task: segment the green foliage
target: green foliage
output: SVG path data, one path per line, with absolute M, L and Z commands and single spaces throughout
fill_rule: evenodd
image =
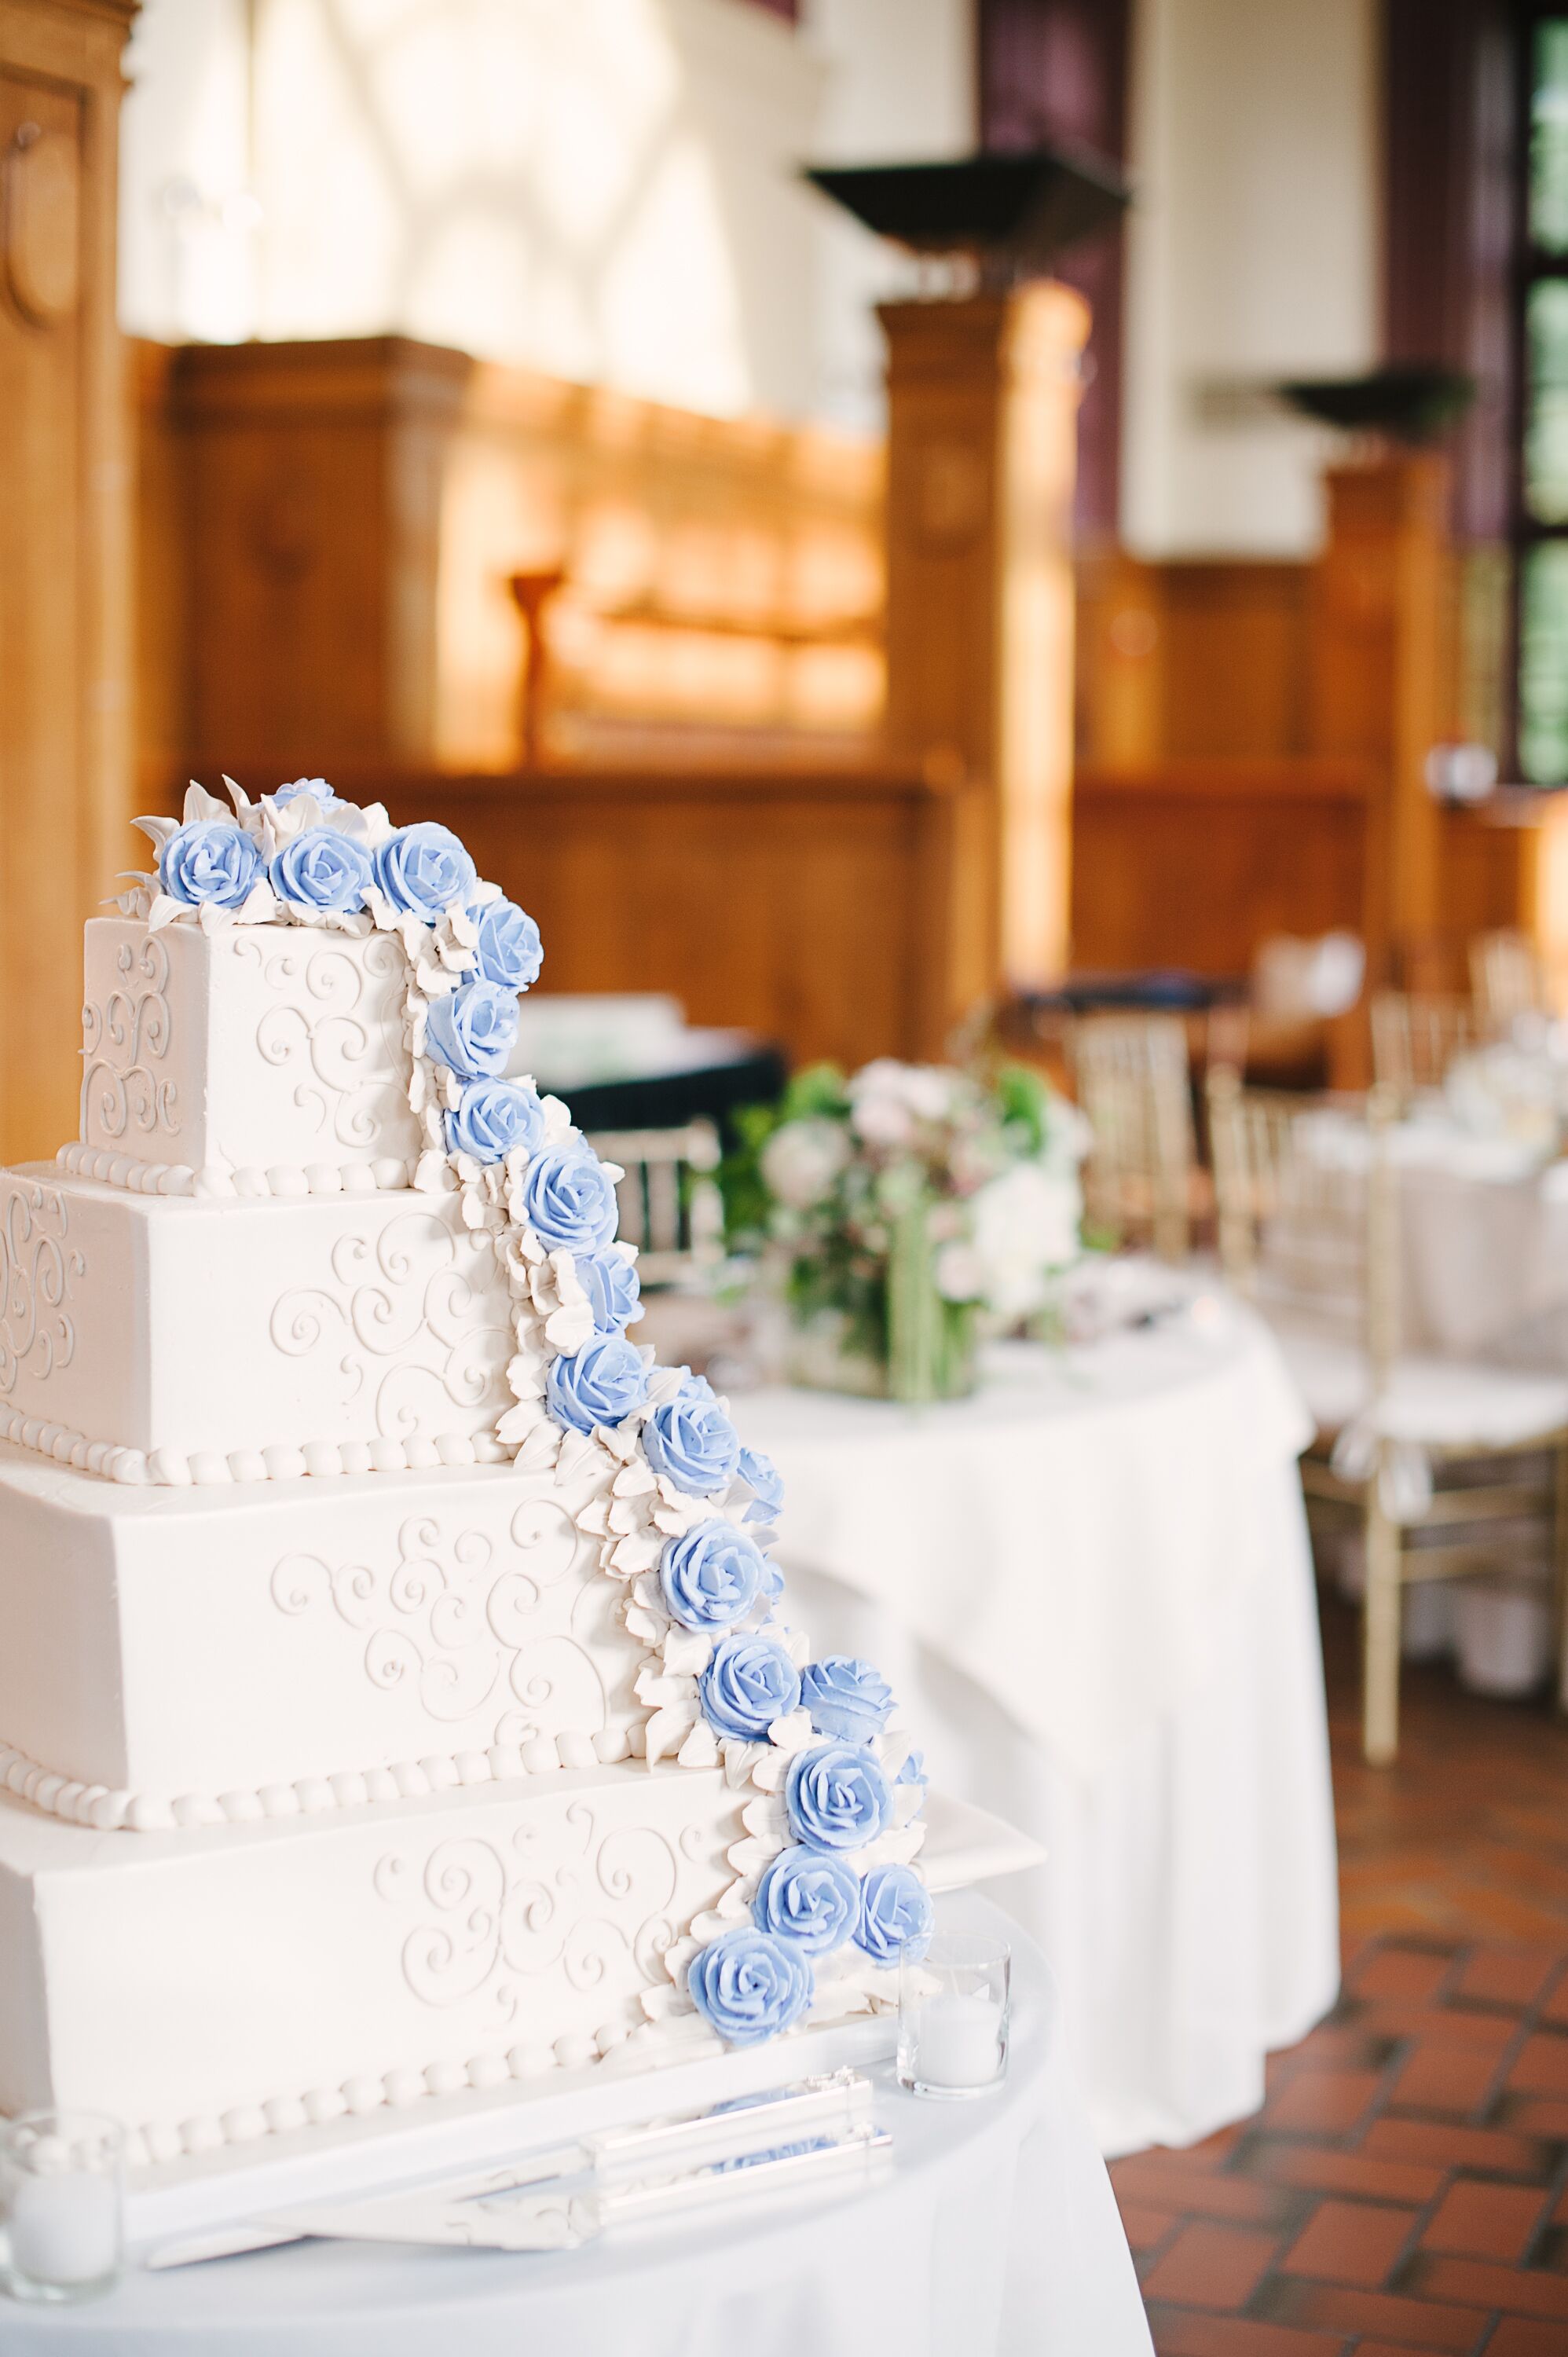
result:
M 998 1103 L 1003 1128 L 1022 1153 L 1033 1156 L 1042 1151 L 1047 1135 L 1049 1093 L 1042 1077 L 1027 1067 L 1005 1063 L 995 1070 L 992 1082 Z

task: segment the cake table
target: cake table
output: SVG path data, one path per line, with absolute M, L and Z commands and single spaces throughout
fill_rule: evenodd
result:
M 1010 2078 L 996 2097 L 942 2105 L 904 2096 L 881 2065 L 878 2115 L 897 2141 L 893 2175 L 877 2188 L 800 2208 L 608 2239 L 577 2253 L 531 2256 L 312 2243 L 158 2275 L 133 2269 L 116 2294 L 96 2305 L 44 2313 L 0 2303 L 0 2346 L 8 2357 L 728 2357 L 740 2345 L 753 2357 L 862 2357 L 868 2347 L 897 2348 L 901 2357 L 1033 2357 L 1047 2350 L 1076 2357 L 1147 2357 L 1151 2345 L 1132 2262 L 1073 2075 L 1054 1986 L 1037 1951 L 1015 1928 L 1015 2019 Z M 1007 1929 L 999 1909 L 972 1898 L 961 1919 L 972 1927 Z
M 736 1396 L 733 1409 L 747 1441 L 772 1453 L 790 1490 L 790 1592 L 816 1645 L 876 1659 L 920 1733 L 929 1770 L 942 1789 L 996 1809 L 1044 1846 L 1046 1865 L 1008 1883 L 1004 1898 L 1040 1941 L 1060 1982 L 1103 2151 L 1188 2142 L 1261 2104 L 1264 2053 L 1297 2040 L 1332 2004 L 1338 1981 L 1336 1857 L 1321 1659 L 1310 1555 L 1295 1459 L 1310 1428 L 1271 1335 L 1250 1311 L 1200 1285 L 1186 1312 L 1077 1348 L 1001 1345 L 973 1397 L 924 1411 L 777 1387 Z

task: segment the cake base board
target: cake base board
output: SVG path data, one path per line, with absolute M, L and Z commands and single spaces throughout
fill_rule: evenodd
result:
M 752 2049 L 657 2060 L 628 2051 L 576 2070 L 554 2070 L 540 2082 L 424 2099 L 405 2112 L 385 2109 L 270 2137 L 252 2147 L 231 2147 L 132 2172 L 127 2183 L 127 2233 L 134 2250 L 234 2224 L 306 2201 L 349 2199 L 478 2168 L 595 2129 L 705 2105 L 846 2066 L 863 2067 L 891 2056 L 897 2040 L 897 2017 L 884 2015 L 802 2029 Z M 921 1860 L 929 1888 L 939 1898 L 1035 1865 L 1044 1855 L 1037 1844 L 987 1811 L 932 1791 L 927 1800 L 928 1835 Z

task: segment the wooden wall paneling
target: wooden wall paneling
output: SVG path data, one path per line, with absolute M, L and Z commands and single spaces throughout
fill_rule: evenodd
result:
M 1159 761 L 1165 754 L 1165 636 L 1164 601 L 1165 566 L 1138 559 L 1113 547 L 1080 555 L 1077 567 L 1077 607 L 1075 645 L 1077 759 L 1081 765 L 1114 770 L 1134 769 Z
M 1071 290 L 1047 281 L 1008 296 L 885 306 L 879 312 L 888 339 L 887 740 L 892 758 L 922 766 L 933 759 L 988 791 L 992 814 L 989 844 L 975 813 L 966 830 L 985 890 L 967 964 L 985 984 L 1036 985 L 1059 976 L 1067 959 L 1073 711 L 1073 584 L 1070 550 L 1079 357 L 1089 323 L 1086 306 Z
M 215 755 L 223 768 L 321 772 L 351 759 L 401 762 L 430 759 L 435 703 L 435 628 L 443 457 L 472 365 L 465 356 L 395 337 L 314 343 L 183 348 L 173 361 L 172 394 L 188 488 L 192 578 L 189 746 L 201 759 Z
M 547 759 L 681 759 L 695 736 L 771 750 L 870 748 L 882 710 L 882 457 L 878 445 L 822 429 L 699 416 L 392 337 L 318 343 L 188 349 L 176 356 L 171 384 L 191 503 L 195 616 L 189 744 L 197 758 L 294 770 L 355 758 L 498 771 L 517 765 L 523 634 L 507 583 L 517 573 L 563 569 L 566 581 L 549 608 L 551 701 L 540 736 Z
M 1369 824 L 1367 934 L 1372 982 L 1387 981 L 1426 957 L 1443 930 L 1441 815 L 1424 780 L 1429 748 L 1453 736 L 1459 671 L 1454 649 L 1454 566 L 1445 527 L 1450 479 L 1446 461 L 1435 452 L 1407 453 L 1327 470 L 1329 531 L 1312 584 L 1312 738 L 1316 753 L 1364 759 L 1382 780 Z
M 80 1078 L 81 922 L 133 852 L 127 819 L 127 490 L 123 426 L 122 357 L 114 314 L 117 126 L 122 54 L 134 0 L 0 0 L 0 1150 L 6 1158 L 47 1155 L 76 1133 Z
M 536 917 L 545 943 L 544 990 L 672 992 L 695 1023 L 743 1024 L 782 1040 L 797 1062 L 829 1057 L 852 1067 L 879 1053 L 920 1056 L 940 1052 L 951 987 L 941 968 L 953 942 L 951 834 L 963 791 L 898 771 L 816 776 L 797 772 L 648 775 L 582 770 L 506 779 L 403 773 L 346 780 L 349 791 L 382 795 L 395 822 L 437 817 L 461 834 L 481 867 Z
M 1363 930 L 1367 826 L 1376 772 L 1357 761 L 1296 760 L 1272 764 L 1246 762 L 1168 763 L 1143 771 L 1079 770 L 1074 793 L 1074 963 L 1082 971 L 1118 971 L 1167 965 L 1215 976 L 1245 976 L 1260 942 L 1273 933 L 1314 934 L 1340 927 Z
M 1163 630 L 1164 755 L 1174 760 L 1234 759 L 1275 761 L 1310 749 L 1307 623 L 1311 568 L 1302 564 L 1218 559 L 1167 562 L 1159 567 Z
M 134 802 L 136 812 L 161 808 L 171 779 L 178 777 L 189 748 L 192 533 L 185 454 L 172 418 L 170 390 L 173 350 L 162 344 L 133 339 L 126 348 L 131 389 L 129 424 L 133 518 L 132 683 Z

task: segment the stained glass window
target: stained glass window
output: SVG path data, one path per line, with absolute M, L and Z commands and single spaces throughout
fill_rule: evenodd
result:
M 1542 787 L 1568 783 L 1568 14 L 1537 15 L 1531 29 L 1528 203 L 1528 267 L 1524 296 L 1524 404 L 1519 595 L 1519 764 L 1525 779 Z

